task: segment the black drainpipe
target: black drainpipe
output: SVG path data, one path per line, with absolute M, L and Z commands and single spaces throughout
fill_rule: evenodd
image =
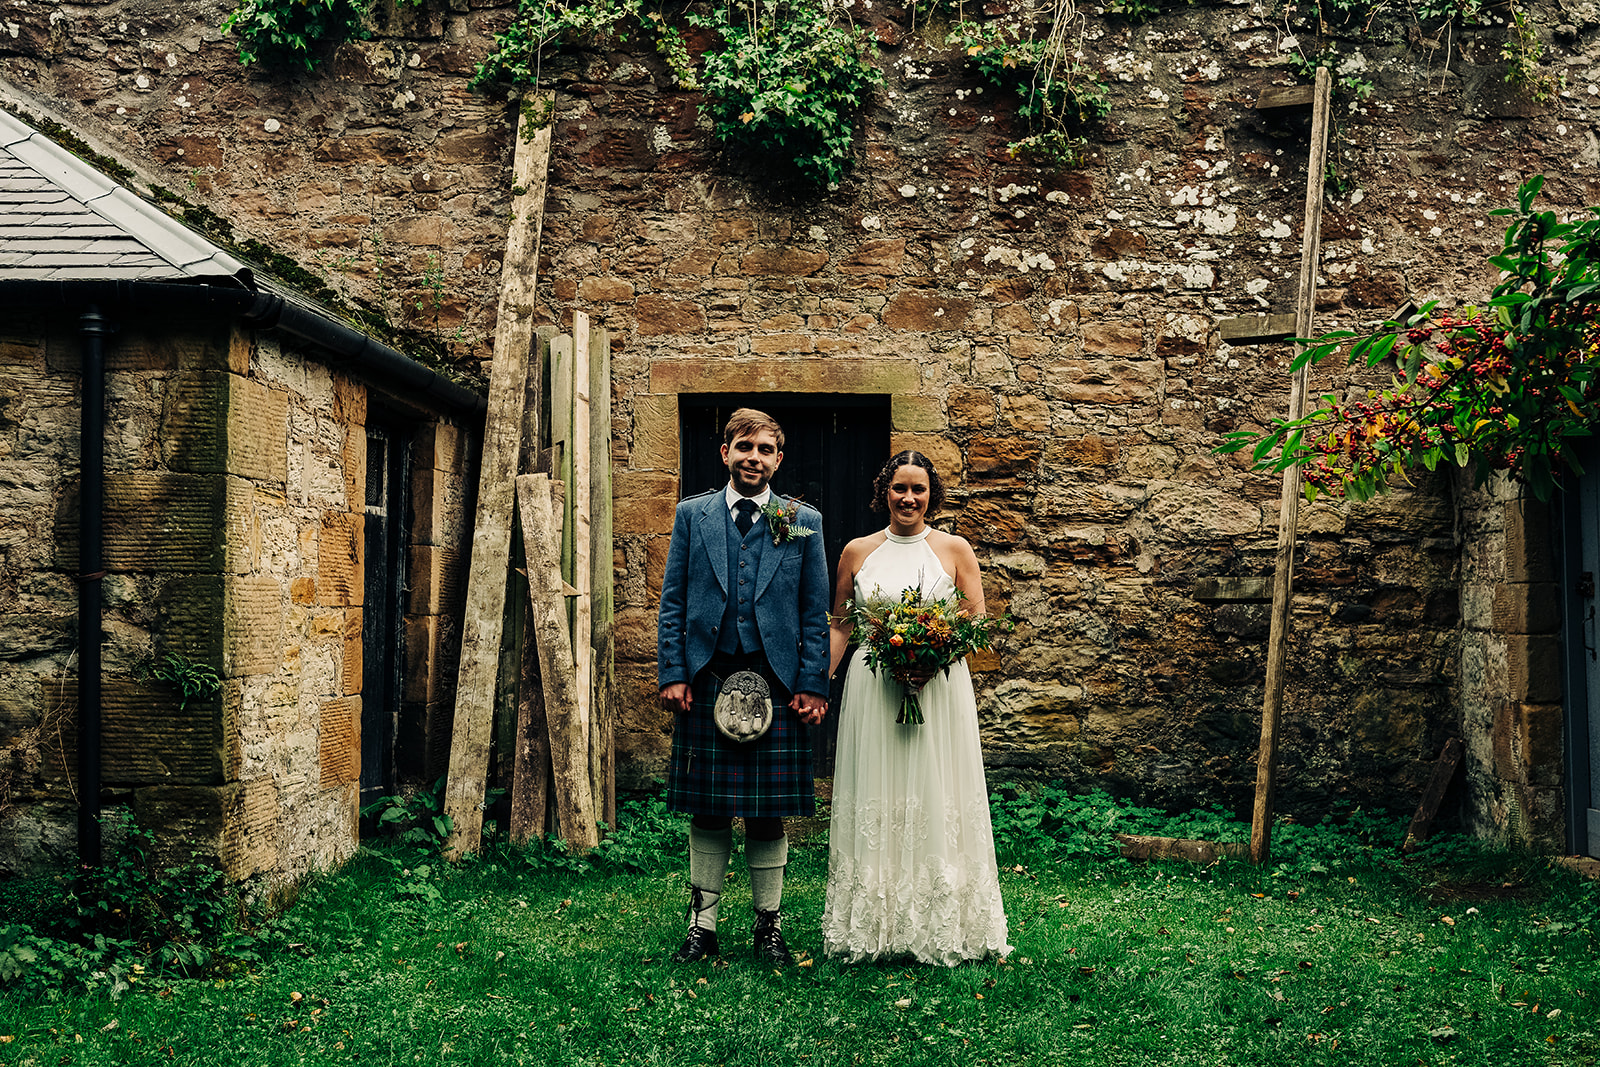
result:
M 80 492 L 78 626 L 79 686 L 78 725 L 79 814 L 78 839 L 80 864 L 98 868 L 102 854 L 100 816 L 101 740 L 101 641 L 102 617 L 104 457 L 104 346 L 111 327 L 92 304 L 79 319 L 82 338 L 82 394 L 80 432 Z

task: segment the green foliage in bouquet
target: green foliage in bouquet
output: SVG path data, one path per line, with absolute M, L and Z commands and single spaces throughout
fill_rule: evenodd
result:
M 1600 414 L 1600 207 L 1588 219 L 1561 222 L 1554 213 L 1532 208 L 1544 180 L 1537 176 L 1520 187 L 1518 208 L 1492 212 L 1513 217 L 1502 252 L 1487 261 L 1503 275 L 1487 305 L 1442 313 L 1431 303 L 1404 323 L 1391 321 L 1377 334 L 1359 338 L 1349 331 L 1333 332 L 1311 343 L 1294 363 L 1296 369 L 1348 346 L 1348 362 L 1375 366 L 1393 357 L 1397 367 L 1390 386 L 1353 399 L 1326 394 L 1317 409 L 1298 421 L 1279 420 L 1269 432 L 1233 432 L 1219 451 L 1236 452 L 1252 446 L 1256 469 L 1301 468 L 1308 500 L 1323 491 L 1361 501 L 1387 489 L 1390 480 L 1419 465 L 1433 471 L 1441 462 L 1473 469 L 1478 484 L 1504 470 L 1541 500 L 1549 499 L 1564 471 L 1582 473 L 1573 445 L 1591 434 Z
M 902 724 L 920 724 L 924 721 L 918 690 L 909 683 L 914 676 L 944 672 L 975 649 L 990 649 L 997 635 L 1011 632 L 1015 624 L 1008 614 L 1000 616 L 974 615 L 960 610 L 966 597 L 959 589 L 944 598 L 924 599 L 917 587 L 908 587 L 896 597 L 882 595 L 847 601 L 839 621 L 849 621 L 853 627 L 851 642 L 865 647 L 867 668 L 880 675 L 887 673 L 905 688 L 896 722 Z

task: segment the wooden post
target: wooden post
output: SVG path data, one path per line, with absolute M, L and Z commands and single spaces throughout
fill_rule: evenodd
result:
M 591 765 L 596 768 L 596 806 L 601 819 L 614 828 L 616 821 L 614 725 L 615 721 L 614 664 L 614 596 L 611 467 L 611 395 L 609 334 L 604 328 L 592 331 L 588 364 L 591 429 L 590 433 L 592 573 L 592 630 L 594 693 L 591 733 Z
M 508 835 L 513 844 L 524 845 L 534 836 L 543 836 L 547 815 L 551 757 L 542 678 L 538 660 L 538 644 L 531 625 L 526 625 L 519 643 L 516 730 L 512 764 L 510 813 L 508 821 Z M 533 595 L 530 581 L 528 600 L 530 608 L 524 619 L 530 618 Z
M 1281 717 L 1293 581 L 1293 557 L 1297 536 L 1301 482 L 1299 466 L 1291 465 L 1284 472 L 1280 498 L 1280 522 L 1266 670 L 1266 679 L 1249 858 L 1256 864 L 1269 862 L 1276 771 L 1278 726 Z M 1313 322 L 1330 107 L 1331 77 L 1325 66 L 1316 71 L 1296 323 L 1297 337 L 1309 338 Z M 1304 416 L 1310 373 L 1309 361 L 1293 375 L 1288 416 L 1293 421 Z
M 443 852 L 453 859 L 480 846 L 496 677 L 499 667 L 513 519 L 513 479 L 520 449 L 523 412 L 536 297 L 536 272 L 551 143 L 550 123 L 535 131 L 520 114 L 515 127 L 515 150 L 512 179 L 513 211 L 501 273 L 501 286 L 468 581 L 449 768 L 445 793 L 445 810 L 453 825 Z M 552 93 L 527 98 L 534 111 L 553 105 Z
M 1401 851 L 1405 854 L 1411 853 L 1427 838 L 1441 802 L 1461 762 L 1464 752 L 1464 745 L 1460 739 L 1452 738 L 1447 741 L 1436 764 L 1434 772 L 1405 835 L 1402 842 Z
M 573 328 L 572 391 L 571 448 L 572 470 L 568 488 L 571 502 L 573 559 L 571 583 L 578 590 L 574 602 L 572 638 L 578 702 L 577 715 L 583 752 L 587 761 L 591 750 L 593 694 L 592 599 L 593 576 L 592 571 L 590 456 L 590 324 L 587 314 L 575 311 Z
M 561 532 L 553 505 L 550 479 L 542 474 L 518 476 L 515 490 L 527 553 L 531 604 L 530 619 L 538 654 L 549 733 L 556 812 L 560 834 L 572 849 L 586 852 L 598 843 L 586 748 L 576 716 L 578 698 L 572 648 L 565 610 L 565 597 L 559 562 Z

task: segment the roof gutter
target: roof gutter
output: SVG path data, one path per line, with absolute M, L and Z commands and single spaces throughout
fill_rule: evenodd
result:
M 423 394 L 456 415 L 476 420 L 486 412 L 486 399 L 339 320 L 324 316 L 275 294 L 222 285 L 102 280 L 0 280 L 0 306 L 58 310 L 79 315 L 88 304 L 105 311 L 164 311 L 238 318 L 248 325 L 265 329 L 275 329 L 316 346 L 330 356 L 330 361 L 351 367 L 361 376 L 385 387 Z

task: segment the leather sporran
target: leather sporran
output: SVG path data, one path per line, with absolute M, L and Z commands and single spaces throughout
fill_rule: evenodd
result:
M 765 678 L 758 672 L 743 670 L 729 675 L 723 681 L 713 708 L 713 720 L 718 730 L 729 739 L 742 743 L 756 740 L 765 734 L 772 724 L 773 716 L 770 687 Z

